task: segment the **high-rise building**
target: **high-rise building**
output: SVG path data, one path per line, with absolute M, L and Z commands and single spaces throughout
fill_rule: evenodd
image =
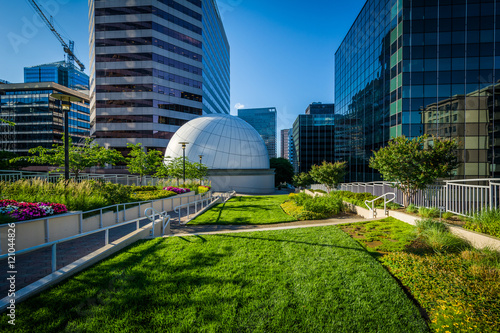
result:
M 293 139 L 293 129 L 294 128 L 290 129 L 288 136 L 288 159 L 292 165 L 293 166 L 295 162 L 295 147 Z
M 90 36 L 91 110 L 92 132 L 99 144 L 127 152 L 126 143 L 141 143 L 150 149 L 165 150 L 171 137 L 185 123 L 203 114 L 219 113 L 230 114 L 230 90 L 229 45 L 215 0 L 147 0 L 123 2 L 110 0 L 89 1 Z
M 24 68 L 24 83 L 47 82 L 54 82 L 75 90 L 89 90 L 89 76 L 83 72 L 63 61 Z
M 75 145 L 79 145 L 90 133 L 89 96 L 81 91 L 73 90 L 53 82 L 36 83 L 0 84 L 0 118 L 13 122 L 14 126 L 0 122 L 0 149 L 26 155 L 29 149 L 38 147 L 51 148 L 53 144 L 63 144 L 62 137 L 64 133 L 64 115 L 60 101 L 53 98 L 51 94 L 55 93 L 68 95 L 80 98 L 82 102 L 72 102 L 69 114 L 69 133 Z
M 335 54 L 335 90 L 336 112 L 341 115 L 336 132 L 336 159 L 348 161 L 350 170 L 345 181 L 371 181 L 381 179 L 379 175 L 367 165 L 372 152 L 384 146 L 392 138 L 403 135 L 410 138 L 428 134 L 457 139 L 461 147 L 457 155 L 462 163 L 456 174 L 456 178 L 498 177 L 500 173 L 499 159 L 500 147 L 497 138 L 500 134 L 496 83 L 500 78 L 500 61 L 495 60 L 500 56 L 500 20 L 500 0 L 480 1 L 450 0 L 431 1 L 417 0 L 368 0 Z
M 330 115 L 335 113 L 335 105 L 333 104 L 324 104 L 320 102 L 314 102 L 308 106 L 305 112 L 305 114 L 330 114 Z
M 256 108 L 254 109 L 238 109 L 238 117 L 244 120 L 254 127 L 261 136 L 264 141 L 266 146 L 268 150 L 269 158 L 277 158 L 277 113 L 276 108 Z
M 294 171 L 297 173 L 309 171 L 312 165 L 318 165 L 325 161 L 330 162 L 334 162 L 334 141 L 335 125 L 334 104 L 327 104 L 315 103 L 308 106 L 305 114 L 298 116 L 293 125 L 293 161 Z
M 289 143 L 290 133 L 293 129 L 284 129 L 282 130 L 281 131 L 281 157 L 286 159 L 289 160 L 289 149 L 290 141 Z

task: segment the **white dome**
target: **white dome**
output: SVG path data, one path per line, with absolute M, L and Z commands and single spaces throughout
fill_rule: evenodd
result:
M 190 121 L 181 127 L 174 135 L 170 141 L 165 154 L 165 158 L 175 158 L 184 156 L 180 142 L 186 142 L 190 143 L 186 147 L 186 159 L 192 162 L 199 162 L 199 155 L 203 155 L 202 162 L 210 169 L 270 169 L 269 156 L 264 142 L 256 130 L 249 124 L 240 118 L 224 114 L 214 114 L 203 116 Z

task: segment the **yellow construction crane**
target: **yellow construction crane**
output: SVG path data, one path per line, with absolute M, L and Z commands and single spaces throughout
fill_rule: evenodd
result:
M 40 16 L 47 26 L 57 38 L 63 47 L 64 51 L 68 55 L 67 62 L 72 66 L 74 66 L 74 61 L 78 64 L 82 71 L 84 71 L 85 67 L 83 63 L 75 56 L 74 51 L 74 41 L 69 40 L 69 46 L 57 31 L 51 22 L 44 13 L 39 6 L 34 0 L 28 0 L 28 1 L 34 9 L 36 13 Z

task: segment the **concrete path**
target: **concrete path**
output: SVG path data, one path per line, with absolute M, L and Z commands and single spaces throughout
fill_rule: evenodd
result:
M 300 228 L 326 226 L 337 225 L 341 224 L 363 222 L 372 221 L 372 219 L 365 219 L 355 215 L 344 215 L 344 216 L 322 220 L 300 221 L 286 223 L 282 223 L 261 225 L 184 225 L 173 225 L 171 229 L 171 234 L 163 237 L 197 235 L 241 232 L 262 231 L 278 230 Z

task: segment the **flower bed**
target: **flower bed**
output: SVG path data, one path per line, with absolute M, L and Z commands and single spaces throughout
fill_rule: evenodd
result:
M 6 216 L 16 221 L 22 221 L 40 218 L 48 216 L 60 214 L 68 212 L 66 205 L 55 203 L 48 203 L 40 202 L 34 203 L 18 202 L 14 200 L 0 200 L 0 215 Z
M 181 194 L 190 192 L 192 191 L 188 188 L 180 188 L 170 186 L 163 188 L 163 190 L 170 191 L 171 191 L 177 194 Z

